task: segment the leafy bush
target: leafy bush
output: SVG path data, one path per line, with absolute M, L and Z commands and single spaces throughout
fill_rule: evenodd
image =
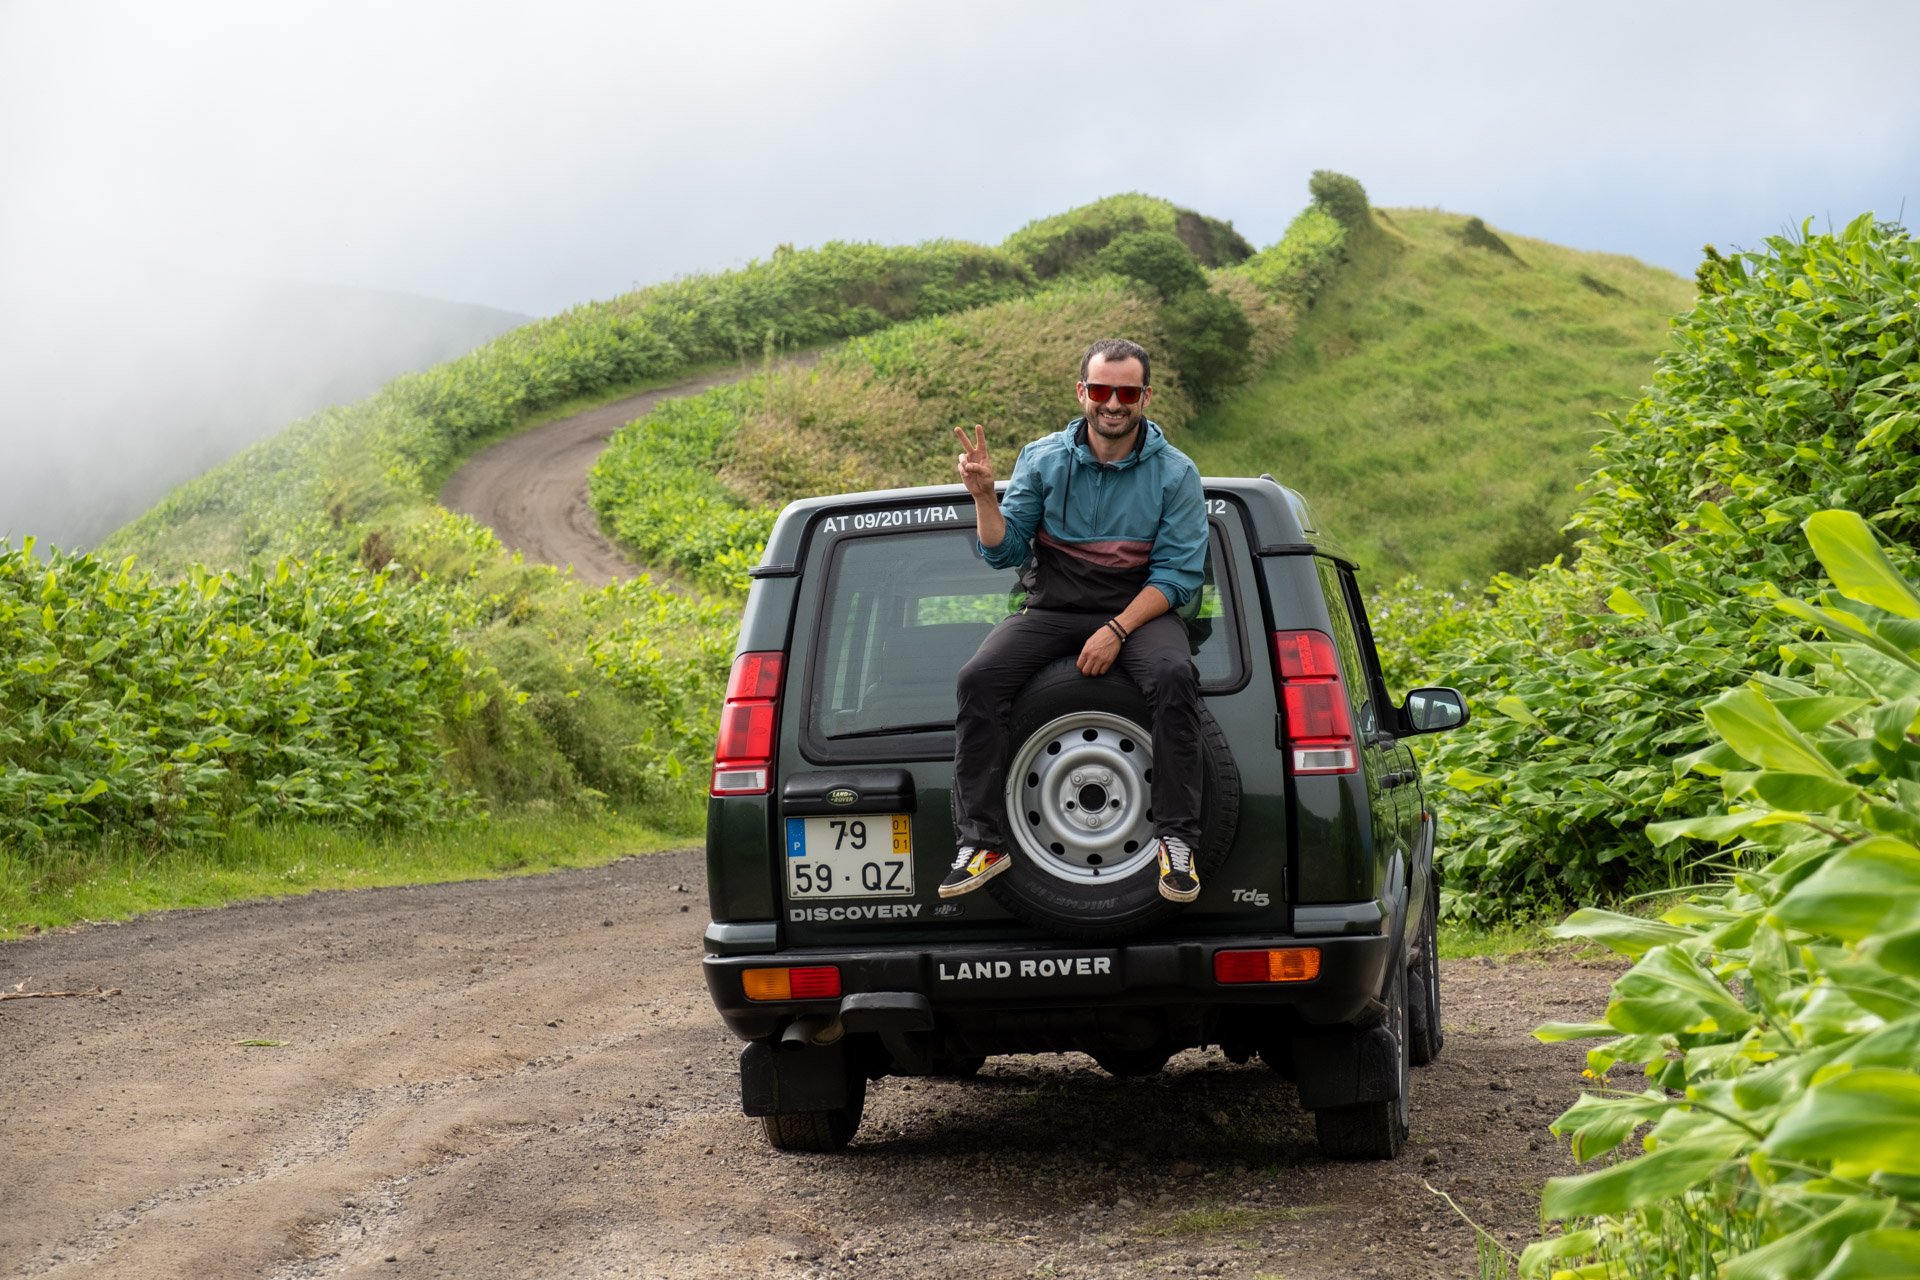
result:
M 1137 232 L 1117 236 L 1094 256 L 1093 262 L 1099 272 L 1127 277 L 1141 281 L 1156 291 L 1163 301 L 1169 301 L 1192 290 L 1207 288 L 1207 278 L 1188 250 L 1176 236 L 1162 232 Z
M 1350 231 L 1361 231 L 1371 227 L 1369 200 L 1363 186 L 1357 179 L 1329 170 L 1314 170 L 1310 178 L 1309 190 L 1315 204 L 1324 210 Z
M 1096 254 L 1118 235 L 1158 231 L 1176 236 L 1200 264 L 1210 267 L 1226 267 L 1252 256 L 1253 248 L 1229 223 L 1213 219 L 1154 197 L 1130 193 L 1110 197 L 1029 224 L 1007 238 L 1000 247 L 1044 280 L 1063 275 L 1084 275 L 1096 270 L 1091 263 Z
M 1311 298 L 1327 283 L 1344 256 L 1346 227 L 1318 204 L 1310 205 L 1294 217 L 1281 240 L 1257 253 L 1234 270 L 1248 277 L 1268 295 L 1306 300 Z
M 468 716 L 478 704 L 465 652 L 456 639 L 460 611 L 440 594 L 358 571 L 326 557 L 228 575 L 200 572 L 171 584 L 91 556 L 54 553 L 41 562 L 24 549 L 0 548 L 0 842 L 31 848 L 125 829 L 156 845 L 204 839 L 233 819 L 334 818 L 393 825 L 436 821 L 463 808 L 467 800 L 445 783 L 442 729 Z
M 1166 352 L 1171 361 L 1181 372 L 1186 385 L 1198 403 L 1207 404 L 1222 400 L 1243 378 L 1251 366 L 1254 326 L 1238 302 L 1230 294 L 1197 287 L 1174 298 L 1162 308 L 1161 318 L 1166 334 Z
M 1675 765 L 1718 776 L 1728 813 L 1655 824 L 1651 840 L 1741 841 L 1731 881 L 1652 920 L 1589 909 L 1574 914 L 1556 933 L 1596 939 L 1637 959 L 1616 983 L 1602 1023 L 1542 1026 L 1542 1040 L 1609 1037 L 1589 1053 L 1590 1075 L 1604 1083 L 1617 1064 L 1643 1064 L 1650 1088 L 1586 1094 L 1554 1124 L 1583 1161 L 1607 1155 L 1649 1122 L 1645 1154 L 1547 1185 L 1541 1211 L 1574 1229 L 1527 1249 L 1523 1275 L 1848 1279 L 1920 1274 L 1920 948 L 1920 598 L 1882 553 L 1868 524 L 1853 512 L 1824 511 L 1805 522 L 1810 541 L 1840 593 L 1813 604 L 1782 596 L 1778 613 L 1826 632 L 1826 642 L 1787 645 L 1788 675 L 1735 686 L 1704 705 L 1714 743 Z
M 1752 598 L 1819 587 L 1820 567 L 1793 529 L 1823 506 L 1858 510 L 1898 546 L 1910 546 L 1920 529 L 1920 458 L 1902 440 L 1920 424 L 1920 366 L 1914 319 L 1920 312 L 1920 255 L 1904 231 L 1860 217 L 1839 234 L 1778 238 L 1715 271 L 1716 288 L 1677 321 L 1649 394 L 1603 433 L 1590 501 L 1573 522 L 1587 533 L 1579 563 L 1494 582 L 1495 605 L 1475 612 L 1439 661 L 1487 715 L 1435 745 L 1430 759 L 1454 835 L 1443 852 L 1449 912 L 1489 919 L 1524 905 L 1687 885 L 1694 875 L 1644 834 L 1650 821 L 1705 813 L 1718 801 L 1715 789 L 1671 766 L 1706 741 L 1699 711 L 1723 691 L 1780 669 L 1785 619 L 1749 608 Z

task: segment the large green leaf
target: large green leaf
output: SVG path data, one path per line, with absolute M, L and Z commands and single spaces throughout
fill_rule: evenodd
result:
M 1626 955 L 1639 956 L 1656 946 L 1692 941 L 1696 935 L 1691 931 L 1650 919 L 1594 908 L 1583 908 L 1573 913 L 1560 923 L 1545 930 L 1549 935 L 1561 938 L 1587 938 Z
M 1719 981 L 1686 952 L 1671 945 L 1654 947 L 1627 973 L 1615 982 L 1606 1020 L 1626 1032 L 1679 1033 L 1706 1026 L 1722 1031 L 1740 1031 L 1753 1021 L 1753 1017 Z
M 1640 1096 L 1605 1098 L 1583 1093 L 1573 1106 L 1555 1120 L 1549 1129 L 1557 1136 L 1571 1136 L 1572 1153 L 1577 1161 L 1585 1162 L 1618 1146 L 1641 1124 L 1664 1115 L 1674 1104 L 1661 1091 L 1651 1090 Z
M 1598 1233 L 1592 1229 L 1568 1233 L 1533 1242 L 1526 1247 L 1521 1256 L 1520 1273 L 1524 1280 L 1530 1280 L 1547 1275 L 1549 1270 L 1548 1264 L 1554 1261 L 1583 1255 L 1594 1250 L 1599 1241 Z
M 1908 1229 L 1880 1229 L 1862 1233 L 1848 1240 L 1834 1259 L 1814 1280 L 1920 1280 L 1920 1232 Z
M 1891 837 L 1880 836 L 1861 841 L 1826 863 L 1800 883 L 1774 907 L 1773 916 L 1788 926 L 1853 941 L 1907 922 L 1920 906 L 1920 849 Z
M 1855 511 L 1827 510 L 1808 517 L 1803 526 L 1810 544 L 1837 588 L 1849 598 L 1909 618 L 1920 618 L 1920 598 L 1886 556 L 1871 528 Z
M 1722 1280 L 1801 1280 L 1826 1266 L 1850 1236 L 1885 1225 L 1896 1207 L 1886 1200 L 1860 1199 L 1844 1203 L 1833 1211 L 1763 1247 L 1740 1256 L 1721 1269 Z
M 1793 726 L 1757 686 L 1750 684 L 1731 690 L 1705 705 L 1703 712 L 1709 724 L 1740 756 L 1766 769 L 1813 775 L 1841 783 L 1842 777 L 1815 744 Z
M 1704 1135 L 1686 1142 L 1672 1144 L 1594 1173 L 1548 1180 L 1543 1192 L 1540 1212 L 1545 1219 L 1619 1213 L 1674 1196 L 1709 1179 L 1726 1162 L 1736 1156 L 1744 1144 L 1740 1134 Z
M 1875 963 L 1893 972 L 1910 976 L 1920 976 L 1920 926 L 1867 938 L 1862 945 L 1862 953 Z
M 1769 1153 L 1791 1159 L 1834 1162 L 1837 1174 L 1863 1176 L 1879 1170 L 1900 1174 L 1920 1174 L 1920 1076 L 1910 1071 L 1865 1066 L 1816 1085 L 1778 1121 L 1764 1146 Z
M 1754 794 L 1773 808 L 1817 813 L 1834 808 L 1858 794 L 1859 788 L 1849 783 L 1802 773 L 1764 771 L 1752 777 L 1749 787 Z

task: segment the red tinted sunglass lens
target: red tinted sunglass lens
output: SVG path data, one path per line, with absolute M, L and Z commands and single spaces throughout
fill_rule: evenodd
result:
M 1115 386 L 1113 390 L 1115 395 L 1122 405 L 1131 405 L 1137 403 L 1141 396 L 1142 388 L 1138 386 Z
M 1088 398 L 1095 403 L 1105 404 L 1110 398 L 1117 397 L 1122 405 L 1132 405 L 1139 401 L 1143 388 L 1139 386 L 1119 386 L 1107 384 L 1090 383 L 1084 384 Z

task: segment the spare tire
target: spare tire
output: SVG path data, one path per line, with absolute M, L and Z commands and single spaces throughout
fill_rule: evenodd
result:
M 1152 763 L 1151 712 L 1147 698 L 1119 667 L 1092 679 L 1079 673 L 1073 657 L 1063 657 L 1037 672 L 1014 702 L 1006 799 L 1013 846 L 1011 866 L 986 885 L 990 895 L 1015 917 L 1058 936 L 1081 941 L 1111 941 L 1147 931 L 1175 916 L 1183 906 L 1159 895 L 1150 790 Z M 1236 833 L 1241 785 L 1222 730 L 1203 705 L 1201 712 L 1204 776 L 1202 806 L 1205 823 L 1194 861 L 1203 884 L 1221 865 Z

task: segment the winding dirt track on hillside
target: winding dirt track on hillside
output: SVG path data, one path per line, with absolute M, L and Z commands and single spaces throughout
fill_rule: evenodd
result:
M 582 581 L 594 586 L 635 578 L 642 572 L 601 531 L 588 494 L 587 475 L 613 433 L 649 412 L 662 400 L 694 394 L 747 377 L 755 368 L 742 366 L 617 400 L 543 425 L 495 444 L 470 459 L 446 482 L 440 495 L 443 506 L 475 518 L 493 530 L 510 550 L 520 552 L 528 562 L 571 568 Z
M 1078 1054 L 995 1057 L 976 1080 L 889 1078 L 872 1086 L 865 1125 L 849 1151 L 828 1157 L 775 1153 L 737 1106 L 737 1045 L 713 1013 L 700 976 L 703 861 L 690 850 L 623 860 L 607 867 L 506 880 L 329 893 L 148 917 L 0 945 L 0 986 L 43 991 L 119 988 L 119 996 L 0 1002 L 0 1276 L 188 1278 L 765 1276 L 793 1280 L 1136 1275 L 1473 1277 L 1472 1234 L 1422 1184 L 1443 1188 L 1515 1246 L 1529 1235 L 1541 1181 L 1572 1166 L 1542 1127 L 1578 1093 L 1581 1047 L 1533 1042 L 1532 1025 L 1595 1015 L 1619 966 L 1558 958 L 1444 962 L 1447 1049 L 1414 1077 L 1412 1146 L 1394 1163 L 1339 1165 L 1320 1159 L 1291 1087 L 1262 1067 L 1192 1050 L 1152 1080 L 1115 1080 Z

